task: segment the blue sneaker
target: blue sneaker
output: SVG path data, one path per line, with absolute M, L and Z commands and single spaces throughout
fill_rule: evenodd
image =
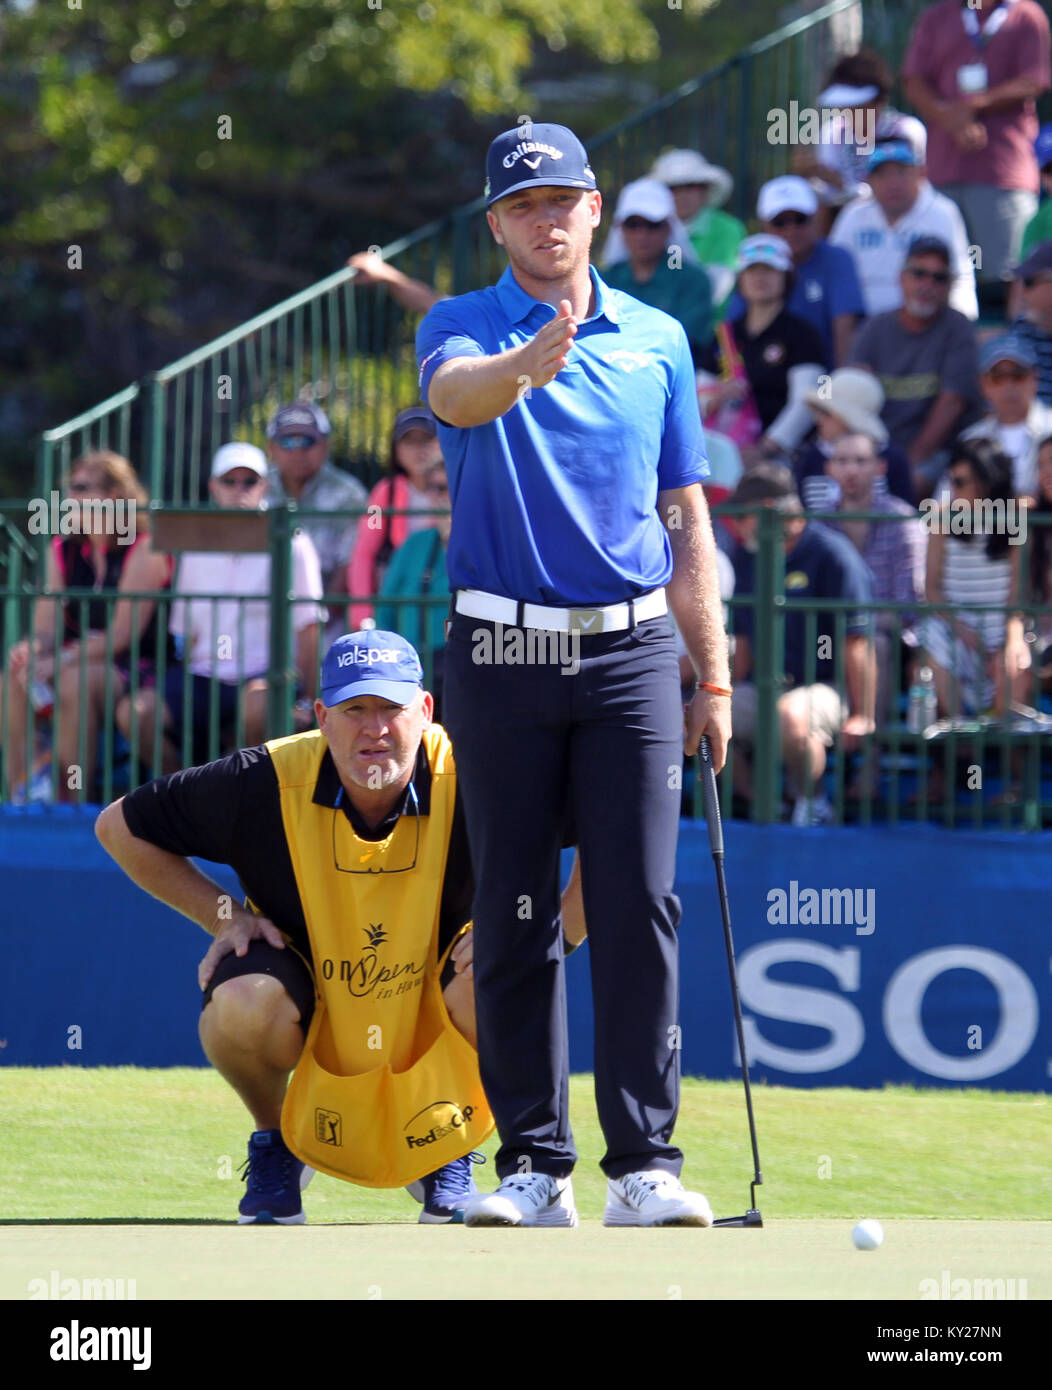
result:
M 285 1145 L 279 1129 L 255 1132 L 250 1136 L 247 1159 L 242 1171 L 242 1177 L 247 1183 L 247 1190 L 240 1203 L 238 1224 L 306 1224 L 300 1193 L 314 1175 L 314 1170 L 297 1159 Z
M 405 1188 L 410 1195 L 424 1206 L 417 1221 L 422 1224 L 450 1224 L 463 1223 L 464 1208 L 468 1201 L 478 1193 L 471 1172 L 472 1165 L 486 1162 L 484 1155 L 475 1152 L 451 1162 Z

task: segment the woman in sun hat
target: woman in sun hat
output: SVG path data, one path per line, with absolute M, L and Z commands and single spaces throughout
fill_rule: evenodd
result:
M 887 465 L 887 473 L 877 482 L 878 490 L 885 490 L 912 504 L 914 499 L 908 461 L 904 452 L 888 443 L 888 431 L 881 418 L 885 396 L 879 378 L 863 368 L 848 367 L 835 370 L 824 384 L 803 394 L 803 402 L 811 411 L 815 425 L 815 435 L 799 447 L 792 464 L 800 494 L 807 508 L 820 509 L 828 502 L 830 481 L 825 474 L 825 460 L 832 455 L 836 442 L 846 434 L 862 433 L 872 439 L 876 449 Z

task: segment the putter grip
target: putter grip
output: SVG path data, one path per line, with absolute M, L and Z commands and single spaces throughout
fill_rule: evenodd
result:
M 698 753 L 703 785 L 711 853 L 722 855 L 724 850 L 721 818 L 716 778 L 708 736 L 703 735 L 700 740 Z

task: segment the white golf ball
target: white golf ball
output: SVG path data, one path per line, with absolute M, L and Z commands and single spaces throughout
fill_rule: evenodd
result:
M 865 1219 L 856 1224 L 852 1233 L 853 1243 L 858 1250 L 873 1250 L 880 1246 L 884 1237 L 882 1226 L 878 1221 L 871 1219 Z

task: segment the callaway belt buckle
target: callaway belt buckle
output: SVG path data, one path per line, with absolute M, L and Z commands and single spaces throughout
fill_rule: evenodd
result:
M 569 632 L 578 632 L 588 635 L 602 632 L 604 628 L 604 615 L 600 608 L 569 608 Z

